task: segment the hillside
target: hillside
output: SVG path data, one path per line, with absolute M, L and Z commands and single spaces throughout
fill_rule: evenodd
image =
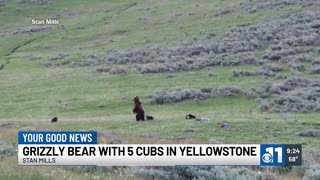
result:
M 17 145 L 17 130 L 97 130 L 101 135 L 101 143 L 229 143 L 246 143 L 251 144 L 270 143 L 303 144 L 304 167 L 288 168 L 258 169 L 243 167 L 247 172 L 242 178 L 239 168 L 192 169 L 195 179 L 200 178 L 199 171 L 214 172 L 222 179 L 244 178 L 249 179 L 302 179 L 319 179 L 320 150 L 320 125 L 319 121 L 320 103 L 320 3 L 315 0 L 246 0 L 242 2 L 234 0 L 201 0 L 197 1 L 181 0 L 162 1 L 150 0 L 106 0 L 78 1 L 48 0 L 0 0 L 0 137 L 0 178 L 33 179 L 41 179 L 49 177 L 55 179 L 106 178 L 116 178 L 121 175 L 124 179 L 147 178 L 164 179 L 181 171 L 175 169 L 109 168 L 18 167 L 14 149 Z M 136 122 L 132 109 L 132 100 L 134 96 L 140 96 L 146 113 L 155 117 L 155 121 Z M 32 25 L 32 21 L 45 19 L 58 19 L 59 25 Z M 207 122 L 199 122 L 184 119 L 188 113 L 211 119 Z M 55 116 L 60 120 L 55 125 L 49 121 Z M 230 128 L 223 128 L 219 125 L 226 120 Z M 213 172 L 203 178 L 215 177 Z M 155 175 L 158 171 L 166 176 Z M 230 172 L 230 176 L 225 175 L 223 171 Z

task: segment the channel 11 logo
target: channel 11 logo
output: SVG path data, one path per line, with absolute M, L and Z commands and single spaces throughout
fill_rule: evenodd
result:
M 285 152 L 284 154 L 285 149 L 285 145 L 283 144 L 261 144 L 260 162 L 260 165 L 265 166 L 284 166 L 286 161 L 285 160 Z

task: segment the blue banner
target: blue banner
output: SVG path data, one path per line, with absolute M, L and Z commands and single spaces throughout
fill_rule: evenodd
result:
M 97 144 L 97 132 L 82 132 L 84 131 L 78 132 L 47 132 L 25 131 L 21 131 L 19 132 L 18 133 L 18 143 L 21 144 Z
M 286 163 L 285 144 L 261 144 L 260 146 L 261 150 L 260 155 L 260 165 L 263 166 L 284 166 Z

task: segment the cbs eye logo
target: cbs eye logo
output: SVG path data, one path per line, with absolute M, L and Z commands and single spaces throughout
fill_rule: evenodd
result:
M 271 165 L 279 164 L 283 163 L 283 147 L 267 147 L 263 149 L 265 150 L 264 151 L 261 157 L 261 159 L 263 162 L 263 163 Z
M 265 153 L 262 157 L 263 162 L 266 163 L 273 163 L 273 155 L 269 153 Z

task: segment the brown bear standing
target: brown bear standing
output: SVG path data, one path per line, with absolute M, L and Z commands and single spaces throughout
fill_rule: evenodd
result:
M 133 100 L 134 102 L 134 106 L 133 113 L 136 114 L 136 121 L 140 121 L 140 120 L 144 121 L 145 119 L 145 113 L 143 108 L 142 105 L 141 101 L 140 101 L 138 96 L 135 96 Z

